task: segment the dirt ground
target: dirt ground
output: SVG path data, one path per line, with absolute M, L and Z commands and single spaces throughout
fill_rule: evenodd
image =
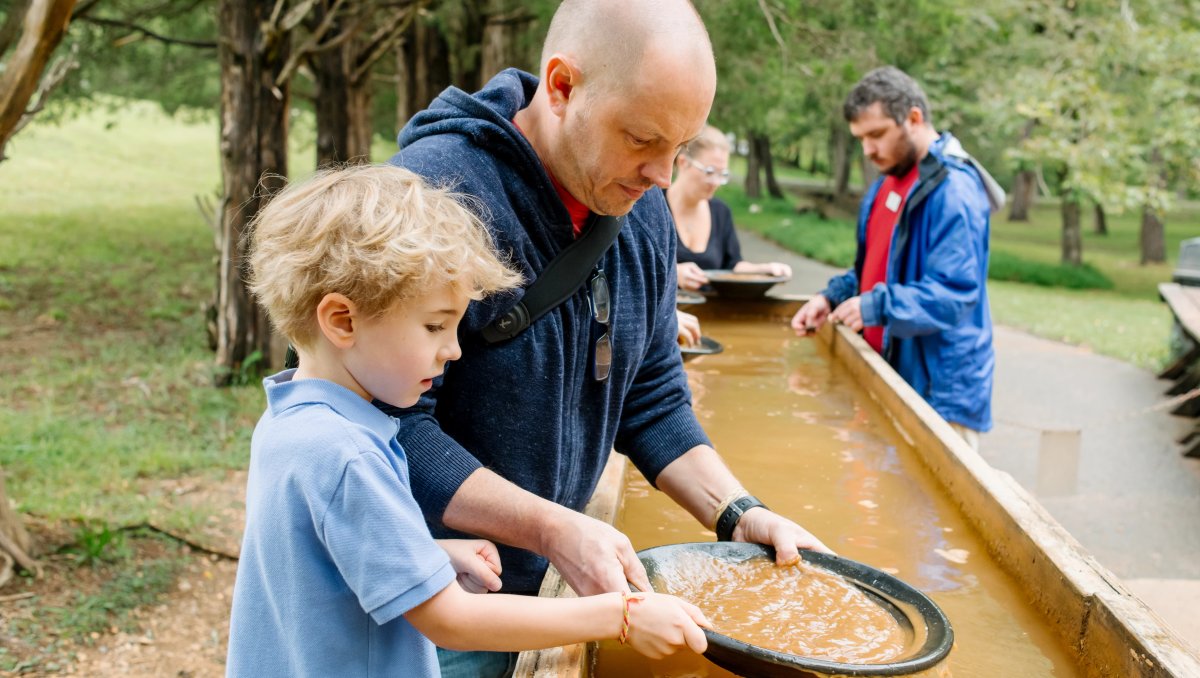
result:
M 229 628 L 229 615 L 237 564 L 236 559 L 244 518 L 245 473 L 236 472 L 222 478 L 184 479 L 156 482 L 143 489 L 163 502 L 190 503 L 209 516 L 205 523 L 183 534 L 171 529 L 172 537 L 159 533 L 155 539 L 129 539 L 133 560 L 142 563 L 158 562 L 165 556 L 178 566 L 174 581 L 156 603 L 135 608 L 121 625 L 80 638 L 62 637 L 61 630 L 45 626 L 52 617 L 47 611 L 60 610 L 78 600 L 77 595 L 98 592 L 113 575 L 103 567 L 78 566 L 70 555 L 50 553 L 41 557 L 46 572 L 40 580 L 16 579 L 0 590 L 0 645 L 9 657 L 20 659 L 14 671 L 0 671 L 0 676 L 74 675 L 95 678 L 138 677 L 206 678 L 223 676 Z M 27 526 L 48 552 L 72 540 L 71 526 L 43 524 L 33 517 Z M 40 633 L 22 635 L 11 631 L 43 623 Z

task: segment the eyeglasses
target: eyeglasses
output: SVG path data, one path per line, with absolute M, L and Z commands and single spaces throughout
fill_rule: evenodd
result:
M 589 282 L 591 310 L 595 323 L 603 326 L 604 331 L 594 345 L 593 376 L 596 381 L 603 381 L 607 379 L 611 370 L 612 360 L 612 341 L 609 331 L 611 304 L 611 299 L 606 277 L 602 268 L 597 268 Z
M 688 162 L 694 168 L 702 172 L 706 181 L 714 181 L 719 185 L 725 185 L 729 183 L 730 179 L 730 173 L 727 169 L 718 171 L 717 169 L 711 166 L 706 166 L 689 157 Z

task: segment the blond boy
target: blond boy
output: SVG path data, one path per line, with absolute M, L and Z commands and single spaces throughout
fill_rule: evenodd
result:
M 450 194 L 426 186 L 415 174 L 393 167 L 368 166 L 321 172 L 311 180 L 286 188 L 257 217 L 250 259 L 253 289 L 277 328 L 298 348 L 301 367 L 266 378 L 267 409 L 254 432 L 247 492 L 247 523 L 233 602 L 227 674 L 233 676 L 438 676 L 434 643 L 453 649 L 511 651 L 621 636 L 646 655 L 661 656 L 686 645 L 696 651 L 705 649 L 700 610 L 670 596 L 609 594 L 569 601 L 466 593 L 499 589 L 500 564 L 494 545 L 482 540 L 432 540 L 409 486 L 405 453 L 396 440 L 398 423 L 371 404 L 373 398 L 400 407 L 411 406 L 459 353 L 456 330 L 469 301 L 516 286 L 520 279 L 499 260 L 484 229 Z

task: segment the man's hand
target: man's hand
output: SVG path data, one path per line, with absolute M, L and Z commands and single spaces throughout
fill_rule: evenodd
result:
M 694 291 L 705 285 L 709 282 L 707 277 L 702 270 L 697 264 L 691 262 L 677 263 L 677 283 L 680 288 Z
M 860 332 L 863 328 L 863 324 L 861 312 L 861 296 L 856 296 L 845 301 L 829 314 L 829 321 L 838 322 L 848 327 L 855 332 Z
M 646 571 L 626 536 L 608 524 L 568 509 L 562 509 L 561 519 L 544 533 L 540 551 L 558 570 L 564 579 L 580 597 L 609 592 L 628 591 L 627 581 L 641 591 L 651 591 Z
M 701 329 L 699 319 L 694 315 L 678 310 L 677 311 L 677 326 L 678 342 L 680 346 L 689 347 L 698 344 L 701 338 Z
M 798 336 L 802 337 L 816 332 L 824 323 L 830 314 L 830 303 L 823 295 L 816 295 L 797 311 L 791 322 L 791 326 Z
M 499 590 L 501 586 L 500 574 L 502 570 L 499 556 L 496 547 L 490 541 L 477 539 L 443 539 L 435 541 L 449 556 L 453 568 L 457 574 L 457 580 L 462 588 L 471 593 L 485 593 Z
M 832 554 L 833 552 L 809 532 L 792 521 L 762 507 L 755 507 L 746 512 L 739 521 L 733 532 L 733 541 L 759 543 L 773 546 L 776 552 L 776 561 L 778 565 L 794 564 L 799 558 L 798 549 L 803 548 Z

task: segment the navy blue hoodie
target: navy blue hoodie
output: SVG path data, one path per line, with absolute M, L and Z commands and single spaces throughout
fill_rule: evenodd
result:
M 463 536 L 442 526 L 442 515 L 455 492 L 470 474 L 483 465 L 528 491 L 572 509 L 582 510 L 594 490 L 612 448 L 626 455 L 652 483 L 665 466 L 696 445 L 710 444 L 691 410 L 691 398 L 677 345 L 675 306 L 675 234 L 663 192 L 655 188 L 643 195 L 626 218 L 619 236 L 601 261 L 613 300 L 610 325 L 614 361 L 609 379 L 599 383 L 592 378 L 593 345 L 604 330 L 592 320 L 587 285 L 512 340 L 488 346 L 478 332 L 515 303 L 519 293 L 471 303 L 459 331 L 463 354 L 413 409 L 384 409 L 401 420 L 399 439 L 409 459 L 413 492 L 437 537 Z M 402 130 L 392 163 L 414 171 L 433 183 L 480 199 L 477 211 L 490 230 L 497 245 L 530 282 L 573 240 L 571 220 L 537 154 L 511 120 L 534 96 L 537 78 L 511 68 L 499 74 L 474 96 L 450 87 Z M 535 592 L 544 573 L 547 561 L 529 552 L 502 547 L 504 591 Z

